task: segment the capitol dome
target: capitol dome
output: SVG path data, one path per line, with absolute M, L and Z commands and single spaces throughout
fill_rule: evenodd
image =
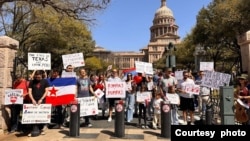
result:
M 162 0 L 161 5 L 162 6 L 158 9 L 157 10 L 155 14 L 155 18 L 164 17 L 174 17 L 173 14 L 172 10 L 167 7 L 166 4 L 166 0 Z
M 159 17 L 173 17 L 173 12 L 167 7 L 165 6 L 160 8 L 156 11 L 155 16 L 156 17 L 158 18 Z

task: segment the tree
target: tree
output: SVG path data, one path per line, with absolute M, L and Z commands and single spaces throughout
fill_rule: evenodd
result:
M 97 73 L 103 69 L 102 65 L 101 64 L 101 60 L 96 57 L 89 57 L 91 58 L 87 58 L 85 61 L 85 67 L 87 71 L 88 69 L 88 72 L 93 72 Z
M 64 1 L 58 0 L 0 0 L 0 9 L 2 9 L 3 5 L 7 3 L 19 2 L 23 2 L 26 4 L 30 5 L 32 4 L 37 5 L 44 8 L 47 7 L 52 8 L 59 13 L 63 14 L 78 20 L 89 21 L 95 20 L 92 17 L 95 12 L 105 9 L 111 1 L 112 0 L 62 0 Z
M 199 13 L 197 17 L 197 22 L 192 34 L 193 34 L 193 39 L 195 44 L 200 44 L 205 47 L 207 53 L 211 58 L 212 62 L 213 60 L 216 68 L 217 61 L 220 60 L 221 56 L 225 56 L 225 52 L 231 51 L 232 53 L 237 55 L 234 59 L 234 65 L 239 61 L 239 58 L 241 58 L 240 47 L 238 44 L 237 37 L 243 33 L 248 29 L 243 26 L 244 20 L 243 14 L 238 8 L 242 0 L 215 0 L 206 8 L 202 8 Z M 241 65 L 241 60 L 240 63 Z

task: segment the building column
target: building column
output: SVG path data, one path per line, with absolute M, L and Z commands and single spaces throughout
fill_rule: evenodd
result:
M 6 89 L 10 89 L 12 88 L 13 78 L 13 71 L 15 54 L 19 45 L 19 42 L 13 39 L 6 36 L 1 36 L 0 39 L 0 75 L 0 110 L 0 134 L 5 132 L 9 129 L 10 123 L 10 109 L 8 105 L 4 105 L 4 99 L 5 91 Z

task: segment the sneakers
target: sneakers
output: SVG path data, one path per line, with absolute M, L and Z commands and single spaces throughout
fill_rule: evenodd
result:
M 110 116 L 108 119 L 108 122 L 111 122 L 112 120 L 112 118 Z
M 28 137 L 31 137 L 31 133 L 30 134 L 29 132 Z
M 86 125 L 88 126 L 86 127 L 90 127 L 94 126 L 90 123 Z
M 190 125 L 195 125 L 194 122 L 191 122 Z
M 182 125 L 187 125 L 187 121 L 184 121 Z
M 43 131 L 41 131 L 41 135 L 45 135 L 45 132 Z

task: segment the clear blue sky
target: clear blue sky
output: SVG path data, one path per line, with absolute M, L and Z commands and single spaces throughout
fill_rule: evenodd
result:
M 150 27 L 154 24 L 152 23 L 156 10 L 161 6 L 161 0 L 110 0 L 112 1 L 108 8 L 104 11 L 96 15 L 95 17 L 97 20 L 95 25 L 90 28 L 92 33 L 93 38 L 96 42 L 97 45 L 103 47 L 108 50 L 115 51 L 138 51 L 149 43 L 150 31 Z M 203 6 L 205 7 L 213 0 L 166 0 L 167 7 L 171 9 L 174 15 L 175 21 L 179 27 L 178 31 L 178 35 L 183 39 L 191 30 L 194 26 L 196 22 L 196 17 L 198 13 Z

